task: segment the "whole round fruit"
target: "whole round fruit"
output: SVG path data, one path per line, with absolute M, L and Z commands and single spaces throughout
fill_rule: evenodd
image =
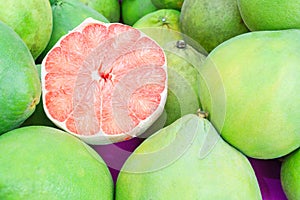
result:
M 96 199 L 103 200 L 113 200 L 113 181 L 107 166 L 99 155 L 90 147 L 77 138 L 65 132 L 53 128 L 42 126 L 29 126 L 16 129 L 6 133 L 0 137 L 0 163 L 1 161 L 0 170 L 0 199 L 29 199 L 33 200 L 50 199 L 79 199 L 92 200 Z
M 122 0 L 121 4 L 122 22 L 129 25 L 132 25 L 138 20 L 145 15 L 158 9 L 152 4 L 151 0 Z
M 266 0 L 262 1 L 260 0 L 238 0 L 238 6 L 243 20 L 247 26 L 251 31 L 268 30 L 296 29 L 300 29 L 300 5 L 299 1 L 291 0 Z
M 257 180 L 253 169 L 248 161 L 247 157 L 224 141 L 221 138 L 210 122 L 193 114 L 189 114 L 184 116 L 168 126 L 153 134 L 139 145 L 126 161 L 121 170 L 116 183 L 116 200 L 139 200 L 143 199 L 168 200 L 181 200 L 185 199 L 190 200 L 199 199 L 211 200 L 228 199 L 243 199 L 260 200 L 262 199 Z
M 178 10 L 170 9 L 161 9 L 154 11 L 145 15 L 132 25 L 132 27 L 137 28 L 149 36 L 157 42 L 163 47 L 166 43 L 172 42 L 176 42 L 178 40 L 183 39 L 182 34 L 180 31 L 179 23 L 180 13 Z
M 0 109 L 1 113 L 0 118 L 0 134 L 15 128 L 22 124 L 34 111 L 36 106 L 39 102 L 41 94 L 41 86 L 39 78 L 32 55 L 24 42 L 15 31 L 5 24 L 0 21 L 0 95 Z
M 210 113 L 210 119 L 225 140 L 248 156 L 253 158 L 268 159 L 277 158 L 285 155 L 300 147 L 300 117 L 299 113 L 300 105 L 300 97 L 298 91 L 300 84 L 300 30 L 282 30 L 280 31 L 262 31 L 246 33 L 231 39 L 223 43 L 210 53 L 200 69 L 201 79 L 200 86 L 202 108 Z
M 157 8 L 162 9 L 175 9 L 180 10 L 184 1 L 185 0 L 151 0 L 152 2 Z
M 37 60 L 38 63 L 41 63 L 43 59 L 49 51 L 62 36 L 66 34 L 77 26 L 85 20 L 86 18 L 91 17 L 100 21 L 109 22 L 103 15 L 91 8 L 85 5 L 81 2 L 77 0 L 76 1 L 72 0 L 52 0 L 51 5 L 53 16 L 53 29 L 50 40 L 46 47 Z
M 7 24 L 14 29 L 14 31 L 18 33 L 30 50 L 35 60 L 45 48 L 50 38 L 52 30 L 52 14 L 50 4 L 48 0 L 28 0 L 24 1 L 16 0 L 12 0 L 8 1 L 0 0 L 0 20 Z
M 117 142 L 129 139 L 137 136 L 144 132 L 162 113 L 167 98 L 167 72 L 166 59 L 163 49 L 153 40 L 137 29 L 120 23 L 104 23 L 92 18 L 88 18 L 78 26 L 60 39 L 48 53 L 42 63 L 42 83 L 44 108 L 47 115 L 57 126 L 79 137 L 90 144 L 104 144 Z
M 80 0 L 81 2 L 99 12 L 111 22 L 119 22 L 120 18 L 120 4 L 118 0 Z
M 192 38 L 205 48 L 206 51 L 209 52 L 217 46 L 223 42 L 233 37 L 243 33 L 248 32 L 248 30 L 242 20 L 238 9 L 236 0 L 185 0 L 181 10 L 180 25 L 182 32 Z
M 298 200 L 300 196 L 300 149 L 299 149 L 287 156 L 284 160 L 281 167 L 281 181 L 284 192 L 289 200 Z

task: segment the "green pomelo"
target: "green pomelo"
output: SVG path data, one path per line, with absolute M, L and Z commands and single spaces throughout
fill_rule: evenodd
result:
M 281 181 L 283 189 L 286 195 L 289 200 L 298 200 L 300 196 L 300 148 L 285 158 L 282 164 L 281 171 Z
M 145 15 L 136 22 L 133 25 L 133 27 L 138 29 L 145 33 L 145 34 L 149 36 L 157 42 L 163 47 L 166 43 L 183 39 L 182 34 L 180 31 L 179 24 L 180 12 L 176 10 L 172 9 L 159 9 L 161 10 L 154 11 Z
M 257 0 L 237 0 L 238 4 L 241 15 L 244 21 L 247 26 L 251 31 L 264 30 L 272 30 L 293 29 L 300 29 L 300 5 L 299 1 L 291 0 L 263 0 L 265 1 Z
M 120 5 L 118 0 L 78 0 L 80 1 L 86 5 L 92 8 L 100 13 L 105 17 L 111 22 L 119 22 L 120 18 Z
M 180 23 L 181 31 L 185 34 L 192 38 L 205 48 L 209 52 L 217 46 L 223 42 L 233 37 L 243 33 L 248 32 L 248 30 L 241 18 L 236 1 L 237 0 L 185 0 L 182 7 L 181 12 Z
M 147 199 L 164 200 L 203 199 L 207 200 L 226 199 L 245 199 L 258 200 L 262 199 L 258 183 L 254 171 L 246 157 L 241 153 L 223 141 L 210 122 L 193 114 L 189 114 L 179 119 L 169 126 L 162 129 L 148 138 L 132 153 L 123 166 L 117 180 L 116 187 L 116 200 L 134 200 Z
M 21 124 L 34 112 L 36 106 L 39 102 L 41 94 L 41 85 L 32 55 L 24 42 L 15 31 L 1 21 L 0 24 L 0 98 L 0 134 L 13 129 L 17 127 Z
M 16 0 L 12 0 L 8 1 L 0 0 L 0 20 L 2 21 L 14 29 L 15 32 L 19 34 L 30 50 L 35 60 L 45 48 L 50 38 L 51 33 L 52 29 L 52 16 L 50 4 L 48 0 L 28 0 L 24 1 Z
M 56 200 L 69 199 L 77 199 L 92 200 L 96 199 L 103 200 L 113 200 L 113 181 L 107 166 L 99 155 L 90 147 L 77 138 L 65 132 L 53 128 L 41 126 L 31 126 L 16 129 L 6 133 L 0 137 L 0 172 L 0 199 L 13 200 L 27 199 L 34 200 L 49 199 Z
M 32 115 L 24 121 L 21 126 L 42 125 L 45 126 L 57 127 L 56 126 L 51 120 L 50 121 L 46 114 L 43 107 L 42 97 L 41 95 L 39 103 L 36 106 L 36 108 Z M 36 66 L 40 79 L 41 73 L 41 65 L 39 64 L 37 65 Z
M 154 11 L 158 9 L 152 4 L 151 0 L 122 0 L 121 7 L 122 22 L 128 25 L 132 25 L 131 26 L 138 20 L 145 15 Z
M 300 117 L 299 113 L 300 105 L 300 97 L 298 91 L 300 84 L 300 55 L 299 51 L 300 47 L 300 30 L 284 30 L 280 31 L 264 31 L 247 33 L 236 37 L 225 42 L 210 53 L 200 71 L 201 77 L 201 102 L 203 109 L 210 113 L 210 119 L 224 139 L 250 157 L 264 159 L 271 159 L 286 155 L 300 146 Z
M 53 0 L 51 3 L 53 18 L 53 29 L 50 40 L 47 46 L 38 59 L 38 63 L 40 63 L 48 52 L 57 42 L 61 37 L 65 35 L 76 27 L 87 18 L 91 17 L 97 20 L 108 23 L 109 21 L 101 14 L 95 10 L 85 5 L 81 2 L 72 0 Z
M 184 1 L 185 0 L 151 0 L 152 2 L 157 8 L 162 9 L 175 9 L 180 10 Z

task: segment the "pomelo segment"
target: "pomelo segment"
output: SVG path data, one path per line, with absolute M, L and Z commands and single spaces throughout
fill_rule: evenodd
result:
M 167 76 L 166 59 L 163 49 L 154 41 L 140 31 L 124 24 L 116 23 L 105 23 L 88 18 L 68 34 L 62 37 L 43 59 L 42 66 L 42 83 L 44 108 L 47 115 L 57 126 L 79 137 L 89 144 L 105 144 L 117 142 L 136 136 L 142 133 L 161 115 L 166 101 L 167 91 Z

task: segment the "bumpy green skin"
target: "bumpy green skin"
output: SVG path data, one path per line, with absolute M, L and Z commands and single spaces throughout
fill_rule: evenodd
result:
M 81 2 L 90 7 L 94 9 L 100 13 L 105 17 L 111 22 L 119 22 L 120 18 L 120 5 L 118 0 L 80 0 Z
M 41 125 L 46 126 L 56 127 L 57 128 L 55 124 L 48 118 L 45 112 L 43 106 L 42 97 L 41 95 L 39 103 L 36 106 L 36 108 L 32 115 L 24 121 L 21 126 L 22 126 Z M 39 76 L 40 79 L 41 77 L 41 65 L 39 64 L 37 65 L 36 66 Z
M 20 36 L 26 44 L 30 50 L 35 60 L 45 48 L 50 38 L 51 33 L 52 29 L 52 16 L 50 4 L 48 0 L 28 0 L 24 1 L 16 0 L 4 1 L 6 0 L 0 0 L 0 20 L 7 24 L 15 30 Z
M 122 0 L 121 7 L 122 18 L 122 22 L 128 25 L 132 25 L 131 26 L 138 20 L 145 15 L 154 11 L 158 9 L 152 4 L 151 0 Z
M 39 126 L 26 127 L 19 128 L 4 134 L 0 137 L 0 163 L 1 161 L 0 170 L 0 199 L 12 200 L 29 199 L 33 200 L 50 199 L 56 200 L 67 199 L 77 199 L 92 200 L 96 199 L 103 200 L 113 200 L 113 182 L 109 171 L 106 165 L 100 156 L 90 147 L 75 137 L 67 133 L 54 128 Z
M 47 46 L 37 60 L 37 63 L 41 63 L 43 59 L 48 52 L 56 43 L 59 39 L 77 26 L 88 17 L 91 17 L 97 20 L 104 22 L 109 22 L 103 15 L 91 8 L 85 5 L 81 2 L 72 0 L 52 0 L 51 4 L 53 16 L 53 29 L 50 40 Z
M 243 33 L 248 32 L 248 30 L 241 18 L 236 1 L 237 0 L 185 0 L 182 7 L 181 11 L 181 15 L 180 24 L 182 32 L 197 41 L 201 45 L 209 52 L 217 46 L 223 42 L 233 37 Z
M 137 28 L 153 39 L 157 42 L 163 47 L 166 43 L 183 39 L 182 34 L 180 31 L 179 24 L 180 12 L 176 10 L 172 9 L 159 9 L 159 10 L 149 13 L 140 18 L 139 20 L 132 25 L 135 28 Z
M 196 113 L 199 108 L 201 107 L 200 102 L 200 94 L 201 92 L 199 86 L 200 76 L 199 69 L 204 61 L 206 56 L 197 51 L 192 47 L 188 45 L 184 48 L 178 48 L 175 41 L 165 46 L 164 50 L 166 54 L 167 59 L 168 73 L 168 93 L 167 100 L 165 106 L 165 110 L 167 115 L 167 119 L 165 125 L 166 126 L 172 123 L 176 120 L 185 115 L 188 114 Z
M 271 30 L 294 29 L 300 29 L 300 5 L 298 1 L 292 0 L 263 0 L 265 1 L 257 0 L 237 0 L 240 12 L 244 22 L 251 31 L 266 30 Z
M 262 31 L 243 34 L 225 42 L 210 53 L 201 69 L 201 80 L 200 84 L 201 90 L 201 103 L 204 109 L 210 113 L 210 119 L 224 139 L 250 157 L 264 159 L 271 159 L 286 155 L 300 146 L 300 117 L 299 113 L 300 105 L 300 97 L 298 92 L 300 85 L 300 55 L 299 51 L 300 47 L 300 30 L 284 30 L 282 31 Z
M 116 200 L 140 200 L 149 199 L 162 200 L 203 199 L 207 200 L 226 199 L 243 199 L 260 200 L 262 199 L 256 176 L 249 162 L 245 156 L 222 140 L 209 121 L 202 119 L 195 115 L 190 114 L 183 117 L 167 127 L 157 132 L 145 140 L 133 153 L 125 163 L 119 175 L 116 185 Z M 210 146 L 206 146 L 209 142 L 214 145 Z
M 286 158 L 285 159 L 282 164 L 281 171 L 281 181 L 283 189 L 286 195 L 289 200 L 298 200 L 300 196 L 300 149 L 298 149 Z
M 185 0 L 151 0 L 152 2 L 157 8 L 162 9 L 175 9 L 180 10 L 184 1 Z
M 41 95 L 41 86 L 36 68 L 35 67 L 34 60 L 28 48 L 18 34 L 5 24 L 0 21 L 0 52 L 1 50 L 0 59 L 0 109 L 1 113 L 0 118 L 0 134 L 18 127 L 22 123 L 34 112 L 36 104 L 38 103 Z

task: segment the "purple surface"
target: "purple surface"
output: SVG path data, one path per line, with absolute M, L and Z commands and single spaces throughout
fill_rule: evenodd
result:
M 262 160 L 248 158 L 256 174 L 260 187 L 263 198 L 263 200 L 287 200 L 282 189 L 280 179 L 280 171 L 281 163 L 278 159 L 270 160 Z M 133 139 L 126 141 L 114 144 L 106 145 L 97 145 L 91 146 L 95 149 L 108 165 L 114 181 L 115 182 L 117 178 L 119 171 L 124 163 L 128 157 L 134 150 L 144 139 L 138 138 L 133 138 Z

